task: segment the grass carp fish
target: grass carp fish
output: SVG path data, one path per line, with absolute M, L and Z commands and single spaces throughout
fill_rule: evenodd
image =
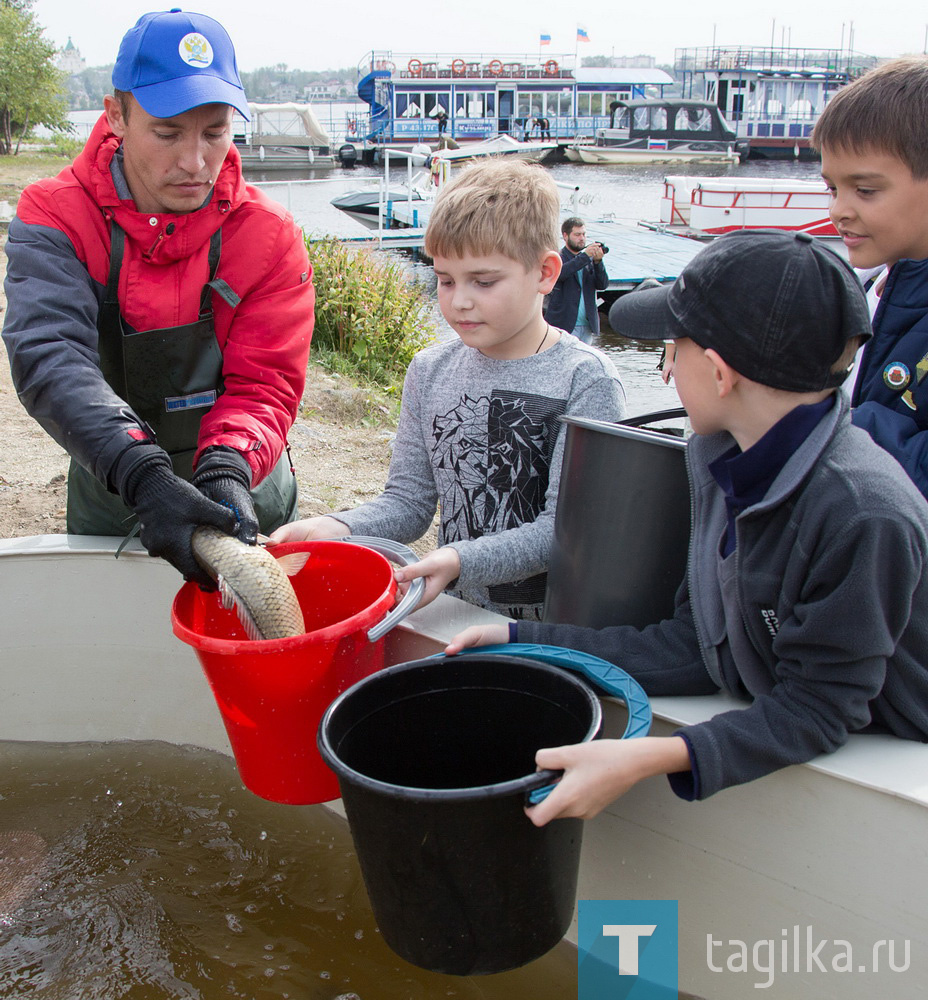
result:
M 249 639 L 276 639 L 296 636 L 305 633 L 304 620 L 296 594 L 289 578 L 300 570 L 308 558 L 308 553 L 295 553 L 277 560 L 262 545 L 247 545 L 236 538 L 210 526 L 199 526 L 192 535 L 192 549 L 194 556 L 207 573 L 217 581 L 224 608 L 236 610 Z

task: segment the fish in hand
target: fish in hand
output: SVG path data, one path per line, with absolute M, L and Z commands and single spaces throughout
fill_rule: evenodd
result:
M 197 561 L 217 583 L 224 608 L 235 609 L 249 638 L 257 640 L 293 637 L 305 633 L 304 620 L 296 594 L 289 578 L 300 570 L 308 558 L 308 552 L 295 553 L 277 560 L 262 545 L 247 545 L 238 539 L 210 526 L 199 526 L 193 533 L 192 550 Z

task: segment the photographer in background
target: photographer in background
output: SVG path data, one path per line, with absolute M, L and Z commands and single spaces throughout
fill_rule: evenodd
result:
M 598 242 L 587 245 L 584 221 L 577 217 L 570 217 L 563 222 L 561 228 L 564 245 L 560 251 L 562 267 L 559 277 L 545 304 L 544 317 L 549 324 L 572 333 L 588 345 L 600 329 L 596 292 L 606 289 L 608 282 L 608 276 L 602 261 L 606 249 Z

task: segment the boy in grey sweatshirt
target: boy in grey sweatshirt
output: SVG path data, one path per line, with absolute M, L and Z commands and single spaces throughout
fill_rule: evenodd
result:
M 424 249 L 434 259 L 440 309 L 458 339 L 426 348 L 412 360 L 405 379 L 400 417 L 386 489 L 379 497 L 352 510 L 287 524 L 271 536 L 274 542 L 363 534 L 409 542 L 423 536 L 440 510 L 439 547 L 417 563 L 396 572 L 401 583 L 422 576 L 427 581 L 423 605 L 445 590 L 474 604 L 514 618 L 541 619 L 564 445 L 563 414 L 615 421 L 625 416 L 625 393 L 614 366 L 604 354 L 545 322 L 541 304 L 558 277 L 562 260 L 556 250 L 559 204 L 556 187 L 543 168 L 525 163 L 497 161 L 467 167 L 441 192 L 428 224 Z

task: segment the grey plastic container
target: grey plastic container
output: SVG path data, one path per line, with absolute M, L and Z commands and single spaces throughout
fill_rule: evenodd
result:
M 561 418 L 567 425 L 554 540 L 549 567 L 544 616 L 545 621 L 596 627 L 625 624 L 643 627 L 672 616 L 676 590 L 684 578 L 690 530 L 690 504 L 682 437 L 633 426 L 570 416 Z M 646 422 L 684 413 L 679 410 L 633 418 L 632 423 Z

